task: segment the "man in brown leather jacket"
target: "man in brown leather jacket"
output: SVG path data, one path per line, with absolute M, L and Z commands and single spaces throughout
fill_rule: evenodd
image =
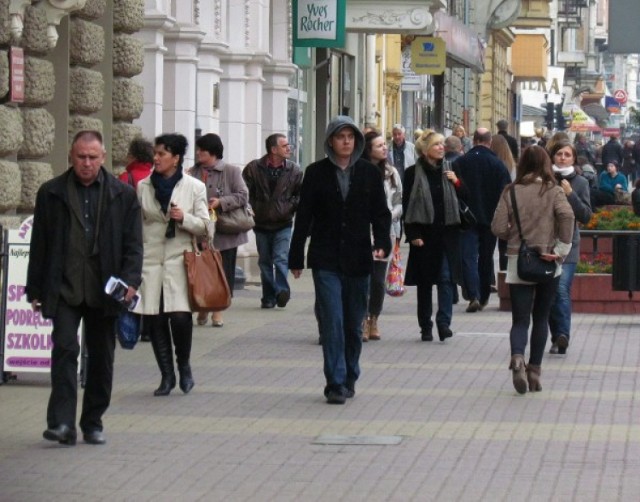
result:
M 262 287 L 261 308 L 285 307 L 290 298 L 290 289 L 287 278 L 288 270 L 288 254 L 292 228 L 293 217 L 298 206 L 300 191 L 302 183 L 302 172 L 299 166 L 290 160 L 291 148 L 285 135 L 277 133 L 269 136 L 265 142 L 267 154 L 261 158 L 253 160 L 244 168 L 243 175 L 249 190 L 249 200 L 255 214 L 255 224 L 254 231 L 256 238 Z

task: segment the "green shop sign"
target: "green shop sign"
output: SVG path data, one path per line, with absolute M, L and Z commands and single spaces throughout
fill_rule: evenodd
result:
M 346 0 L 293 0 L 293 46 L 298 47 L 330 47 L 339 48 L 344 47 L 345 41 Z

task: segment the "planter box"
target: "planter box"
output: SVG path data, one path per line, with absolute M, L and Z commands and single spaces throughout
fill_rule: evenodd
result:
M 602 254 L 606 255 L 611 256 L 613 252 L 613 236 L 599 236 L 597 239 L 597 254 Z M 592 256 L 593 254 L 593 249 L 594 239 L 590 236 L 581 236 L 580 243 L 580 255 L 587 254 L 585 255 Z
M 628 292 L 612 290 L 612 274 L 575 274 L 572 289 L 572 312 L 579 313 L 622 314 L 640 314 L 640 293 L 635 293 L 630 300 Z M 498 272 L 498 279 L 499 311 L 511 311 L 511 304 L 508 284 L 505 283 L 505 272 Z

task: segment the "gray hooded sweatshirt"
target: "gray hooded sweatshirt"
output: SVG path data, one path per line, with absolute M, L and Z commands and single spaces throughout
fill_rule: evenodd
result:
M 346 200 L 348 194 L 353 165 L 361 156 L 364 150 L 365 144 L 364 136 L 352 119 L 348 116 L 339 115 L 330 122 L 327 127 L 324 145 L 324 150 L 326 155 L 332 163 L 338 166 L 335 157 L 335 153 L 331 147 L 329 141 L 331 137 L 339 132 L 346 127 L 353 129 L 355 140 L 355 147 L 348 166 L 345 170 L 338 168 L 337 179 L 344 200 Z

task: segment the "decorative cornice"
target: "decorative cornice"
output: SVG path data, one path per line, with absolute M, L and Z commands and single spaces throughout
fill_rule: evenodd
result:
M 373 0 L 365 2 L 355 0 L 347 4 L 347 13 L 346 26 L 348 30 L 372 33 L 404 33 L 408 31 L 420 31 L 422 35 L 432 33 L 437 27 L 428 2 L 416 0 L 411 0 L 398 4 L 380 0 Z
M 244 12 L 245 20 L 244 18 L 245 34 L 244 32 L 245 38 L 245 47 L 249 47 L 251 40 L 251 19 L 250 4 L 250 0 L 244 0 Z
M 287 37 L 288 41 L 287 46 L 287 52 L 288 60 L 291 61 L 293 60 L 293 36 L 292 19 L 293 15 L 292 4 L 292 0 L 288 0 L 286 8 L 287 10 Z
M 221 0 L 214 0 L 214 29 L 215 39 L 219 39 L 221 35 L 222 22 L 221 5 Z
M 45 11 L 48 25 L 47 30 L 47 36 L 50 48 L 54 48 L 56 45 L 59 37 L 56 28 L 60 23 L 61 19 L 74 11 L 82 9 L 86 5 L 86 0 L 46 0 L 35 5 L 36 7 Z
M 31 0 L 11 0 L 9 7 L 10 21 L 10 29 L 14 43 L 19 43 L 22 37 L 24 25 L 24 15 L 26 7 L 31 4 Z

